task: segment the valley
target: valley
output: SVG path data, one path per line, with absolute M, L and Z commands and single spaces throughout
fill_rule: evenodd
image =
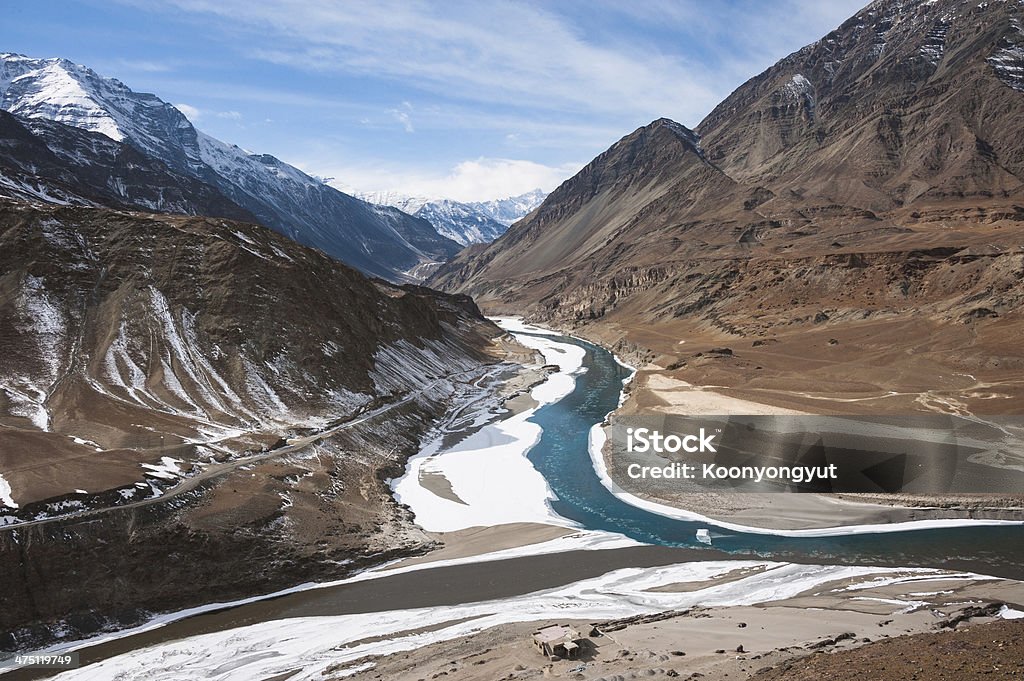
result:
M 261 40 L 224 61 L 218 39 L 185 60 L 97 60 L 96 69 L 135 69 L 170 92 L 152 95 L 69 59 L 0 52 L 0 571 L 7 587 L 0 619 L 0 677 L 6 679 L 287 681 L 357 679 L 627 679 L 921 678 L 1020 672 L 1019 638 L 1024 617 L 1024 314 L 1024 6 L 1018 0 L 877 0 L 759 73 L 712 50 L 700 57 L 745 72 L 731 93 L 654 56 L 641 68 L 620 49 L 600 52 L 599 17 L 652 43 L 678 19 L 606 8 L 564 33 L 556 30 L 567 6 L 551 6 L 528 22 L 474 23 L 493 9 L 407 22 L 399 7 L 360 41 L 342 43 L 378 10 L 356 2 L 343 17 L 324 5 L 295 6 L 226 31 L 220 21 L 267 9 L 176 6 L 167 24 Z M 728 472 L 787 465 L 833 472 L 855 458 L 858 488 L 820 480 L 740 484 Z M 677 448 L 625 457 L 621 438 L 682 422 Z M 580 58 L 602 75 L 583 90 L 622 89 L 602 120 L 578 114 L 597 94 L 574 91 Z M 700 460 L 722 472 L 719 486 L 677 485 L 659 472 Z M 543 52 L 532 37 L 578 50 L 547 61 L 497 37 L 494 25 Z M 199 76 L 242 65 L 267 81 L 204 87 Z M 75 653 L 68 669 L 17 664 L 23 653 Z M 453 69 L 487 70 L 486 56 L 519 69 L 489 84 Z M 361 52 L 402 30 L 402 59 Z M 301 16 L 315 28 L 300 57 L 286 52 Z M 588 163 L 517 158 L 587 148 Z M 675 90 L 707 102 L 699 120 L 685 117 Z M 577 93 L 537 108 L 551 80 Z M 221 141 L 225 130 L 292 160 Z M 435 30 L 442 38 L 444 59 L 430 63 Z

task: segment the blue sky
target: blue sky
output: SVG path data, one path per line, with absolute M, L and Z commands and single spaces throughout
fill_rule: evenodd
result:
M 686 0 L 522 2 L 259 0 L 4 0 L 0 49 L 39 57 L 62 56 L 119 79 L 135 90 L 152 92 L 181 108 L 197 127 L 224 141 L 280 158 L 348 190 L 383 191 L 476 200 L 519 194 L 539 185 L 548 191 L 622 136 L 661 115 L 692 127 L 734 88 L 779 59 L 822 36 L 858 10 L 864 0 Z

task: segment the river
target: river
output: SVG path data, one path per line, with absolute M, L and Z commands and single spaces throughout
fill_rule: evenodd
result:
M 589 429 L 617 407 L 623 382 L 630 373 L 606 349 L 569 336 L 544 336 L 549 339 L 582 347 L 587 352 L 573 392 L 559 401 L 541 406 L 529 419 L 543 429 L 540 439 L 527 456 L 558 498 L 550 503 L 554 512 L 589 529 L 616 532 L 645 543 L 669 546 L 703 547 L 695 538 L 696 530 L 709 524 L 670 518 L 630 505 L 616 497 L 605 487 L 593 467 L 588 448 Z M 822 563 L 898 566 L 946 567 L 973 571 L 1024 580 L 1024 525 L 994 525 L 954 527 L 820 537 L 790 537 L 713 528 L 714 549 L 739 556 L 754 556 L 780 560 Z
M 570 390 L 565 374 L 542 389 L 552 398 L 527 413 L 502 417 L 474 432 L 489 448 L 466 450 L 468 438 L 451 449 L 427 449 L 418 462 L 456 460 L 447 473 L 470 473 L 468 484 L 452 475 L 453 490 L 470 500 L 470 506 L 429 495 L 419 504 L 426 513 L 444 519 L 454 509 L 469 510 L 468 518 L 455 514 L 454 519 L 479 524 L 488 506 L 509 509 L 496 490 L 501 485 L 536 497 L 548 518 L 593 532 L 577 533 L 554 554 L 533 546 L 521 547 L 508 556 L 473 557 L 388 571 L 376 570 L 328 585 L 306 585 L 247 602 L 166 615 L 148 625 L 101 639 L 57 647 L 78 649 L 83 667 L 60 678 L 95 680 L 113 678 L 179 679 L 222 673 L 231 678 L 283 678 L 302 670 L 297 678 L 319 678 L 324 669 L 366 656 L 413 649 L 423 644 L 417 625 L 440 641 L 507 621 L 529 621 L 561 617 L 570 607 L 577 617 L 610 617 L 682 607 L 704 602 L 703 592 L 658 593 L 666 601 L 639 606 L 653 598 L 645 583 L 627 584 L 654 574 L 664 583 L 703 579 L 696 573 L 728 570 L 733 559 L 756 558 L 775 561 L 763 572 L 733 583 L 731 596 L 718 604 L 779 600 L 854 574 L 867 581 L 894 578 L 893 567 L 949 568 L 1018 579 L 1023 577 L 1024 529 L 1021 525 L 973 526 L 824 537 L 791 537 L 743 531 L 665 517 L 623 502 L 604 486 L 589 456 L 590 429 L 618 406 L 622 383 L 629 373 L 607 350 L 573 337 L 544 335 L 549 343 L 574 345 L 583 356 Z M 586 542 L 622 535 L 647 545 L 606 548 Z M 19 680 L 49 676 L 46 670 L 18 669 L 3 677 Z M 696 542 L 696 529 L 713 527 L 713 547 Z M 524 479 L 521 468 L 544 479 L 529 489 L 513 484 Z M 523 503 L 527 521 L 544 522 L 532 504 Z M 508 426 L 522 416 L 529 423 L 528 442 L 522 442 L 523 424 Z M 751 580 L 768 582 L 772 593 L 766 597 Z M 488 493 L 472 497 L 468 492 L 491 483 Z M 839 567 L 835 565 L 882 566 L 883 574 L 864 567 Z M 961 574 L 955 579 L 978 580 L 978 575 Z M 404 476 L 414 488 L 418 476 Z

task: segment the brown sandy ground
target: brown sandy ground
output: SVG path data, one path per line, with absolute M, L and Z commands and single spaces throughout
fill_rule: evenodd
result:
M 862 681 L 866 679 L 912 679 L 918 681 L 958 681 L 964 679 L 981 679 L 1024 678 L 1024 648 L 1020 645 L 1024 636 L 1024 620 L 1007 620 L 935 633 L 922 634 L 872 643 L 857 649 L 829 654 L 813 655 L 758 674 L 751 678 L 761 681 L 784 679 L 788 681 L 815 681 L 826 678 L 835 681 Z
M 507 525 L 474 527 L 454 532 L 436 533 L 424 533 L 442 547 L 429 553 L 404 559 L 387 568 L 392 569 L 472 556 L 549 541 L 573 533 L 572 529 L 537 523 L 512 523 Z
M 859 524 L 885 523 L 944 518 L 1024 519 L 1024 496 L 961 495 L 953 497 L 903 495 L 725 494 L 703 492 L 649 498 L 654 501 L 721 520 L 774 529 L 804 529 Z M 693 385 L 677 377 L 678 373 L 656 364 L 649 364 L 638 371 L 629 387 L 628 399 L 616 415 L 671 413 L 694 415 L 709 414 L 777 415 L 807 413 L 878 413 L 879 402 L 872 395 L 891 396 L 880 388 L 872 394 L 837 392 L 811 395 L 804 392 L 734 390 L 720 385 Z M 935 394 L 913 393 L 917 405 L 953 405 L 948 395 L 940 400 Z M 886 406 L 899 404 L 886 401 Z M 794 368 L 798 358 L 793 357 Z
M 673 678 L 731 681 L 735 679 L 828 679 L 850 659 L 850 672 L 837 679 L 915 679 L 968 679 L 985 672 L 1020 674 L 1022 658 L 1018 642 L 1024 630 L 1024 621 L 995 621 L 991 616 L 1000 603 L 1024 601 L 1024 584 L 1002 580 L 971 582 L 940 578 L 933 580 L 844 592 L 845 580 L 826 584 L 792 599 L 758 606 L 700 608 L 600 622 L 562 619 L 585 634 L 597 627 L 603 634 L 588 636 L 579 660 L 550 660 L 540 655 L 530 643 L 530 633 L 554 621 L 518 623 L 491 628 L 469 637 L 430 645 L 418 650 L 362 660 L 375 666 L 350 677 L 358 681 L 383 678 L 389 681 L 530 679 L 561 678 L 594 681 Z M 905 605 L 886 602 L 895 599 L 927 602 L 909 611 Z M 744 577 L 744 571 L 738 569 L 720 577 L 719 582 Z M 958 616 L 983 613 L 957 622 Z

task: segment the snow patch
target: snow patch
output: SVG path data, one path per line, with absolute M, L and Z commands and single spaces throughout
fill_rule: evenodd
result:
M 623 502 L 656 514 L 675 519 L 700 522 L 724 529 L 747 533 L 794 537 L 820 537 L 887 533 L 942 528 L 999 525 L 1024 525 L 1024 521 L 981 519 L 938 519 L 872 524 L 844 525 L 823 528 L 792 530 L 771 529 L 744 525 L 711 518 L 698 513 L 677 508 L 640 498 L 618 487 L 610 477 L 602 451 L 608 436 L 599 424 L 592 427 L 590 434 L 590 453 L 593 464 L 604 486 Z
M 1001 619 L 1020 619 L 1024 618 L 1024 611 L 1011 608 L 1007 605 L 1003 605 L 998 615 Z
M 9 508 L 14 509 L 19 508 L 18 504 L 13 500 L 11 486 L 1 474 L 0 477 L 0 504 Z
M 949 26 L 948 22 L 940 20 L 935 25 L 924 37 L 920 50 L 920 54 L 931 64 L 936 65 L 941 59 L 944 53 L 946 36 Z
M 1016 40 L 1004 39 L 1000 41 L 999 47 L 986 61 L 990 64 L 1001 82 L 1015 90 L 1024 92 L 1024 34 L 1018 26 L 1018 35 Z
M 158 478 L 164 480 L 176 480 L 183 476 L 183 472 L 179 466 L 182 460 L 164 456 L 159 464 L 152 464 L 144 463 L 140 465 L 147 470 L 146 475 Z
M 549 505 L 556 497 L 545 479 L 534 467 L 526 455 L 539 440 L 542 432 L 540 426 L 529 421 L 536 407 L 486 425 L 453 447 L 441 452 L 442 433 L 409 461 L 405 475 L 391 483 L 395 498 L 412 509 L 417 524 L 429 531 L 453 531 L 481 525 L 497 525 L 520 522 L 534 522 L 565 527 L 578 527 L 574 523 L 554 513 Z M 531 390 L 531 397 L 540 405 L 552 403 L 571 393 L 575 386 L 574 374 L 581 368 L 585 352 L 582 348 L 543 337 L 516 335 L 517 341 L 542 353 L 547 364 L 558 365 L 559 371 Z M 430 478 L 446 480 L 458 501 L 436 494 L 424 485 L 423 481 Z
M 187 638 L 141 649 L 58 675 L 60 680 L 144 679 L 217 678 L 224 681 L 275 677 L 291 673 L 290 679 L 321 679 L 328 668 L 356 671 L 367 656 L 386 656 L 474 634 L 498 625 L 552 619 L 602 620 L 703 606 L 742 606 L 783 600 L 832 581 L 897 572 L 893 569 L 850 566 L 812 566 L 762 561 L 707 561 L 652 568 L 627 568 L 553 589 L 498 600 L 441 607 L 387 611 L 340 616 L 301 617 L 272 621 Z M 734 570 L 754 570 L 746 577 L 715 584 L 712 580 Z M 657 587 L 678 583 L 693 584 L 692 591 L 651 591 Z

